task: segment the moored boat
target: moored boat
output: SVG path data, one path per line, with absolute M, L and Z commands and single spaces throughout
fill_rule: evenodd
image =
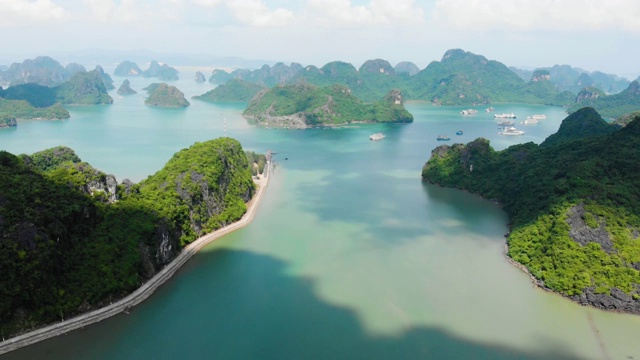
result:
M 540 121 L 537 119 L 532 117 L 528 117 L 523 121 L 521 123 L 526 125 L 535 124 L 536 124 Z
M 381 133 L 376 133 L 371 135 L 370 136 L 370 140 L 381 140 L 385 138 L 385 135 Z
M 463 135 L 463 130 L 458 130 L 456 133 L 456 135 Z
M 537 115 L 532 115 L 531 118 L 536 119 L 546 119 L 546 115 L 542 114 L 535 114 Z
M 498 134 L 505 135 L 512 135 L 510 136 L 517 135 L 523 135 L 524 133 L 524 131 L 520 130 L 518 130 L 514 127 L 507 127 L 502 130 L 503 131 L 498 132 Z
M 437 138 L 437 141 L 448 141 L 452 139 L 448 136 L 443 135 L 439 135 Z
M 498 122 L 497 126 L 510 126 L 514 125 L 514 121 L 510 120 L 505 120 Z
M 494 114 L 494 118 L 507 118 L 512 119 L 516 118 L 516 115 L 513 113 L 504 113 L 500 114 Z

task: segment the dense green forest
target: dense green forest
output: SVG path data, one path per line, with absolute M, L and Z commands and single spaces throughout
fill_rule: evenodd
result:
M 306 126 L 316 126 L 345 124 L 353 122 L 413 122 L 413 117 L 403 106 L 402 94 L 396 90 L 391 91 L 385 98 L 373 103 L 365 103 L 353 95 L 349 89 L 340 85 L 322 88 L 309 84 L 301 83 L 295 85 L 277 86 L 269 90 L 264 90 L 254 97 L 243 114 L 261 123 L 272 125 L 278 125 L 281 120 L 291 116 L 297 117 Z
M 637 117 L 624 128 L 617 130 L 603 120 L 593 108 L 583 108 L 566 118 L 557 133 L 540 145 L 529 143 L 512 146 L 502 151 L 494 151 L 486 139 L 478 139 L 466 145 L 441 146 L 435 149 L 422 171 L 423 179 L 443 186 L 459 188 L 501 202 L 511 218 L 511 231 L 508 237 L 509 256 L 526 267 L 542 285 L 582 303 L 640 313 L 640 243 L 638 239 L 640 228 L 640 118 Z M 606 301 L 601 301 L 601 295 L 614 295 Z M 614 301 L 623 301 L 616 306 Z
M 413 64 L 413 71 L 398 70 L 382 59 L 368 60 L 358 70 L 350 63 L 339 61 L 330 62 L 319 68 L 311 65 L 304 67 L 293 62 L 290 67 L 280 63 L 270 67 L 266 65 L 256 70 L 238 69 L 229 74 L 221 70 L 215 70 L 209 81 L 222 84 L 231 79 L 239 79 L 268 87 L 301 83 L 309 83 L 319 87 L 329 87 L 338 84 L 348 87 L 355 96 L 367 102 L 376 102 L 392 89 L 399 89 L 407 99 L 427 101 L 437 105 L 467 105 L 502 102 L 536 103 L 563 106 L 569 106 L 575 102 L 575 95 L 568 91 L 559 91 L 552 79 L 530 77 L 524 80 L 502 63 L 459 49 L 447 50 L 440 61 L 433 61 L 424 69 L 419 72 Z
M 51 106 L 43 108 L 38 108 L 34 107 L 24 100 L 8 100 L 0 98 L 0 116 L 6 116 L 19 119 L 65 119 L 70 117 L 69 112 L 59 104 L 55 104 Z
M 255 193 L 248 156 L 237 141 L 228 137 L 195 144 L 175 154 L 160 171 L 137 184 L 126 181 L 118 185 L 114 178 L 84 163 L 71 149 L 60 147 L 29 155 L 16 156 L 0 150 L 0 273 L 0 331 L 6 336 L 108 304 L 128 294 L 172 260 L 182 247 L 202 235 L 239 219 L 246 210 L 245 204 Z M 260 161 L 260 156 L 253 154 L 250 161 Z

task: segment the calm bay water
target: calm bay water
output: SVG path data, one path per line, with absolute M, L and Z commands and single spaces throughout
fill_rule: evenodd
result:
M 608 313 L 576 305 L 558 296 L 534 288 L 526 275 L 505 261 L 503 250 L 507 219 L 499 206 L 466 193 L 421 183 L 420 170 L 441 135 L 450 135 L 453 142 L 467 142 L 479 136 L 488 138 L 497 150 L 526 140 L 538 143 L 556 130 L 565 114 L 561 108 L 514 104 L 495 104 L 496 112 L 515 112 L 521 121 L 527 115 L 545 113 L 548 118 L 535 125 L 517 126 L 527 132 L 524 136 L 501 137 L 493 117 L 480 106 L 477 116 L 459 116 L 461 108 L 433 107 L 422 104 L 407 104 L 416 121 L 405 125 L 371 125 L 337 129 L 283 130 L 255 128 L 240 117 L 244 104 L 215 105 L 194 101 L 188 109 L 155 109 L 144 106 L 142 94 L 120 99 L 113 91 L 114 105 L 70 108 L 71 119 L 63 121 L 20 121 L 17 128 L 0 130 L 0 149 L 16 153 L 29 153 L 62 144 L 72 147 L 83 160 L 121 179 L 140 180 L 160 169 L 173 153 L 193 143 L 225 135 L 239 139 L 247 150 L 278 151 L 273 179 L 253 224 L 206 247 L 163 287 L 134 311 L 6 355 L 8 359 L 47 358 L 127 359 L 196 358 L 236 359 L 381 358 L 470 358 L 640 359 L 640 317 Z M 175 84 L 190 97 L 212 89 L 212 85 L 194 83 L 190 72 Z M 132 78 L 132 87 L 140 92 L 151 80 Z M 387 135 L 383 141 L 371 142 L 367 136 L 378 131 Z M 115 77 L 117 87 L 124 79 Z M 465 135 L 454 135 L 461 128 Z

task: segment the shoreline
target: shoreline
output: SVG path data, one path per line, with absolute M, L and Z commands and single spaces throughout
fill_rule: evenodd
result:
M 45 326 L 0 342 L 0 355 L 16 350 L 21 348 L 83 327 L 103 320 L 121 313 L 127 313 L 133 307 L 144 301 L 169 279 L 194 255 L 202 248 L 217 239 L 251 223 L 268 185 L 271 176 L 272 164 L 269 160 L 266 167 L 266 176 L 264 175 L 258 181 L 254 180 L 258 188 L 254 196 L 247 203 L 247 210 L 240 220 L 201 237 L 188 245 L 166 266 L 150 279 L 137 289 L 122 299 L 110 305 L 89 312 L 64 321 Z

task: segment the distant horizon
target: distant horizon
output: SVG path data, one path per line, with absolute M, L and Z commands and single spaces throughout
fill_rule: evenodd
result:
M 530 69 L 564 64 L 590 71 L 600 71 L 634 80 L 639 74 L 640 41 L 640 3 L 636 0 L 520 0 L 516 2 L 492 0 L 161 0 L 152 2 L 135 0 L 0 0 L 0 29 L 3 35 L 3 51 L 0 57 L 0 64 L 6 65 L 42 55 L 49 55 L 61 62 L 76 61 L 87 52 L 102 49 L 112 53 L 148 53 L 184 55 L 207 59 L 234 57 L 250 61 L 297 63 L 318 66 L 337 60 L 348 62 L 357 67 L 366 60 L 380 58 L 394 64 L 409 60 L 422 69 L 432 61 L 438 61 L 448 49 L 459 48 L 517 68 Z M 171 65 L 182 65 L 160 58 L 156 59 Z
M 321 67 L 330 62 L 339 61 L 350 63 L 357 69 L 367 61 L 379 59 L 387 61 L 394 67 L 401 62 L 410 62 L 415 64 L 421 71 L 434 61 L 441 61 L 442 57 L 446 51 L 459 48 L 449 48 L 438 58 L 427 61 L 424 65 L 413 60 L 402 60 L 394 62 L 382 57 L 376 57 L 355 62 L 351 62 L 338 58 L 322 63 L 304 63 L 296 61 L 288 61 L 268 59 L 253 59 L 234 56 L 207 55 L 202 53 L 182 54 L 141 49 L 133 51 L 100 49 L 87 49 L 71 52 L 66 52 L 28 56 L 21 59 L 10 60 L 6 54 L 0 56 L 0 66 L 8 67 L 14 63 L 20 63 L 28 59 L 32 60 L 40 56 L 49 56 L 64 66 L 70 63 L 78 63 L 90 70 L 99 65 L 109 68 L 117 66 L 121 62 L 127 60 L 137 63 L 144 70 L 152 60 L 164 63 L 176 68 L 194 68 L 195 72 L 199 66 L 203 70 L 220 69 L 224 70 L 243 69 L 256 70 L 265 65 L 272 66 L 277 63 L 283 63 L 289 66 L 293 63 L 298 63 L 305 67 L 310 65 Z M 489 60 L 494 60 L 502 63 L 506 66 L 529 71 L 542 68 L 550 68 L 556 65 L 568 65 L 589 72 L 599 71 L 609 74 L 613 74 L 631 81 L 635 80 L 640 77 L 640 72 L 627 74 L 612 73 L 601 69 L 587 69 L 572 64 L 560 63 L 536 66 L 521 66 L 509 64 L 497 59 L 489 58 L 483 54 L 470 51 L 471 53 L 485 57 Z M 100 58 L 105 59 L 101 63 Z M 469 50 L 463 49 L 466 53 Z

